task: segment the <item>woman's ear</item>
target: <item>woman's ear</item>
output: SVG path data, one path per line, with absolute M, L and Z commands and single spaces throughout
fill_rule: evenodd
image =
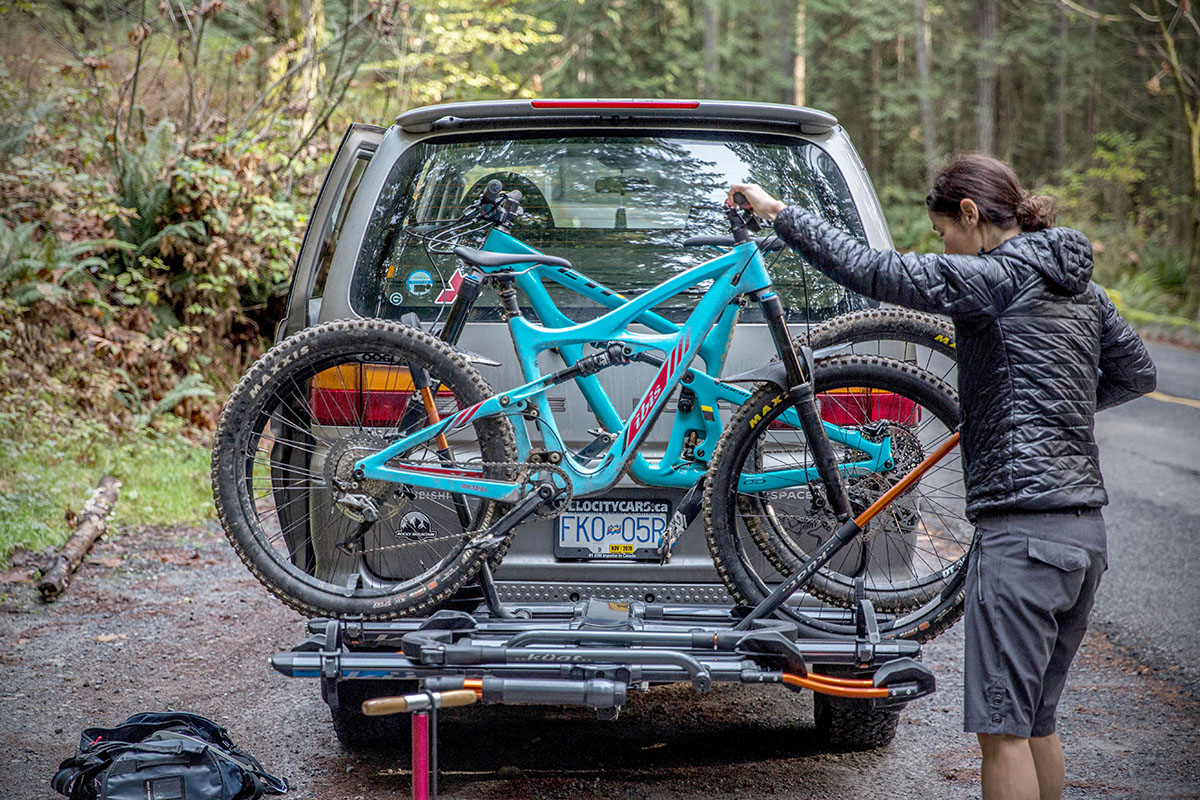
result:
M 963 198 L 960 202 L 960 221 L 963 226 L 971 228 L 976 227 L 980 221 L 980 214 L 977 206 L 974 201 L 968 198 Z

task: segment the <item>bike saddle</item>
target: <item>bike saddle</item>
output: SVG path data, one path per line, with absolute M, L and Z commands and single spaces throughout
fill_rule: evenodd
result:
M 499 267 L 520 264 L 539 264 L 571 268 L 572 264 L 568 260 L 558 257 L 541 254 L 506 254 L 490 252 L 464 246 L 454 246 L 453 253 L 469 264 L 480 267 Z

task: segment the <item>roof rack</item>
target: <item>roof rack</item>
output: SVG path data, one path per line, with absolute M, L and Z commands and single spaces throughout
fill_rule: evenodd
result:
M 408 133 L 423 133 L 438 129 L 453 129 L 468 121 L 494 121 L 502 125 L 537 117 L 542 124 L 579 125 L 587 119 L 674 120 L 693 122 L 716 121 L 739 121 L 798 128 L 804 134 L 822 134 L 838 124 L 833 115 L 811 108 L 782 104 L 707 100 L 608 98 L 591 99 L 565 98 L 550 99 L 487 101 L 442 104 L 413 109 L 396 116 L 395 123 Z

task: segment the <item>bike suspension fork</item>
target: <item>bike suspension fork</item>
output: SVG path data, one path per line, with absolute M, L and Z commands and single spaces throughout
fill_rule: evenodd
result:
M 807 442 L 819 475 L 826 488 L 833 511 L 841 522 L 849 519 L 852 513 L 847 493 L 836 465 L 836 458 L 816 406 L 813 378 L 809 367 L 796 352 L 785 320 L 783 306 L 774 290 L 769 288 L 756 294 L 769 331 L 786 372 L 789 395 L 796 407 Z

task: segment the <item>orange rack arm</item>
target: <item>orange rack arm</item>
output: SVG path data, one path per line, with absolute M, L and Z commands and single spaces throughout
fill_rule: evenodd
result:
M 869 521 L 881 511 L 898 496 L 907 490 L 958 444 L 960 439 L 960 433 L 956 431 L 940 446 L 931 454 L 855 519 L 855 523 L 861 528 L 865 527 Z
M 889 693 L 888 688 L 857 685 L 846 685 L 842 683 L 835 683 L 831 681 L 847 681 L 851 679 L 839 679 L 811 674 L 803 677 L 789 673 L 783 673 L 783 682 L 788 685 L 809 689 L 815 692 L 841 697 L 858 699 L 881 698 L 887 698 Z M 860 683 L 871 684 L 869 680 Z

